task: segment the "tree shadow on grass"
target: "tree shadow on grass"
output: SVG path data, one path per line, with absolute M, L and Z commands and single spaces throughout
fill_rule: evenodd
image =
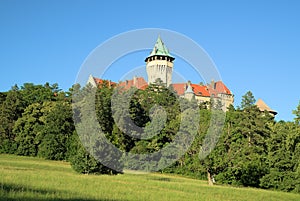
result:
M 2 184 L 0 182 L 0 201 L 124 201 L 126 200 L 114 199 L 90 199 L 80 198 L 79 196 L 77 199 L 75 194 L 73 198 L 66 199 L 64 198 L 48 198 L 45 196 L 50 196 L 54 194 L 62 194 L 67 193 L 65 194 L 69 194 L 71 193 L 66 191 L 60 190 L 43 189 L 28 187 L 30 186 L 24 186 L 13 184 L 6 184 L 8 183 Z M 36 198 L 28 197 L 21 197 L 22 193 L 35 195 L 37 196 Z M 45 198 L 41 198 L 40 196 L 43 196 L 44 194 Z
M 161 181 L 165 182 L 169 182 L 172 180 L 169 178 L 163 177 L 159 177 L 157 178 L 151 178 L 151 180 Z

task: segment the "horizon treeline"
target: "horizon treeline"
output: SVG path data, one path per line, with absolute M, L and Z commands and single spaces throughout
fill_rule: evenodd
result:
M 20 87 L 16 85 L 6 92 L 0 92 L 0 153 L 39 157 L 52 160 L 60 160 L 69 161 L 75 171 L 85 174 L 113 174 L 122 173 L 124 163 L 122 154 L 106 155 L 104 160 L 115 160 L 119 168 L 112 169 L 102 164 L 97 160 L 87 150 L 97 153 L 111 153 L 98 136 L 94 136 L 93 141 L 87 146 L 83 146 L 81 142 L 85 140 L 77 134 L 74 121 L 88 132 L 91 125 L 81 117 L 88 116 L 90 111 L 84 109 L 85 94 L 95 89 L 95 105 L 96 120 L 105 136 L 117 149 L 127 153 L 140 154 L 155 153 L 174 141 L 182 126 L 192 134 L 193 142 L 175 163 L 158 171 L 162 172 L 178 174 L 200 179 L 207 179 L 212 183 L 254 187 L 300 193 L 300 103 L 293 112 L 295 116 L 294 122 L 276 121 L 267 111 L 262 112 L 257 108 L 253 94 L 249 91 L 243 96 L 241 105 L 235 109 L 231 104 L 226 113 L 225 119 L 221 118 L 223 112 L 221 103 L 212 101 L 198 105 L 195 99 L 190 101 L 178 97 L 172 88 L 167 88 L 160 82 L 150 85 L 144 90 L 125 91 L 110 85 L 104 81 L 96 89 L 89 86 L 82 87 L 74 84 L 67 92 L 59 89 L 58 84 L 51 84 L 37 85 L 27 82 Z M 206 158 L 200 159 L 199 155 L 203 149 L 204 141 L 209 129 L 211 133 L 222 132 L 215 147 Z M 130 96 L 129 108 L 125 109 L 122 100 L 113 100 L 118 105 L 112 110 L 112 100 L 115 89 L 118 93 Z M 125 134 L 132 131 L 131 126 L 147 128 L 143 132 L 152 137 L 144 140 L 133 136 L 137 133 Z M 188 124 L 181 126 L 183 118 L 200 118 L 199 125 Z M 166 115 L 153 114 L 152 107 L 159 106 L 164 109 Z M 188 111 L 188 104 L 199 109 L 198 117 Z M 124 120 L 126 111 L 133 125 L 127 125 Z M 142 161 L 129 165 L 133 169 L 143 166 Z M 167 157 L 158 156 L 159 164 L 164 164 Z M 190 141 L 191 136 L 183 135 L 182 140 Z M 214 129 L 215 125 L 222 125 L 222 130 Z M 159 167 L 143 167 L 147 169 L 159 169 Z M 151 121 L 157 121 L 152 127 Z M 73 104 L 74 97 L 78 100 Z M 211 119 L 214 113 L 213 124 Z

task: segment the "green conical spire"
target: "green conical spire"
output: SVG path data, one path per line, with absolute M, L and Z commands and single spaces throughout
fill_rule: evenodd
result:
M 159 35 L 156 42 L 154 47 L 149 56 L 150 58 L 150 56 L 159 55 L 172 57 L 169 52 L 168 48 L 166 47 L 161 39 L 160 35 Z

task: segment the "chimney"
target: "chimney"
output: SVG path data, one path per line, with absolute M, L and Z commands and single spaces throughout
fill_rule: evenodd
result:
M 133 78 L 133 85 L 137 87 L 137 83 L 138 85 L 137 81 L 137 77 L 135 75 Z
M 211 81 L 210 87 L 213 89 L 215 89 L 215 83 L 213 79 Z

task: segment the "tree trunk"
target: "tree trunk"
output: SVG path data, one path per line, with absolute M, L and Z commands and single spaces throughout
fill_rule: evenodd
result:
M 208 184 L 209 186 L 213 186 L 213 183 L 210 172 L 208 170 L 207 172 Z

